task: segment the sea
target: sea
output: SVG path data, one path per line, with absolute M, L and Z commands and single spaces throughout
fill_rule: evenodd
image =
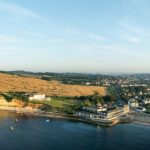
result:
M 0 111 L 0 150 L 150 150 L 150 126 L 131 123 L 129 124 L 119 124 L 112 127 L 103 127 L 84 123 L 80 122 L 67 120 L 57 119 L 53 119 L 42 117 L 31 117 L 23 115 L 17 115 L 17 114 L 4 111 Z

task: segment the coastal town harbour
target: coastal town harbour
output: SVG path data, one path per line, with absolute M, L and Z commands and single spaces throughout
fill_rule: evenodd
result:
M 74 120 L 90 123 L 103 126 L 111 126 L 115 125 L 119 123 L 129 123 L 133 122 L 137 123 L 141 123 L 149 125 L 150 123 L 150 115 L 146 113 L 143 111 L 138 111 L 139 106 L 142 106 L 142 103 L 135 99 L 129 99 L 128 104 L 124 104 L 118 103 L 120 104 L 113 103 L 109 103 L 109 105 L 105 104 L 98 103 L 97 105 L 89 106 L 84 106 L 77 110 L 72 114 L 68 114 L 63 112 L 59 112 L 47 111 L 42 109 L 43 107 L 47 107 L 48 106 L 44 104 L 34 103 L 30 100 L 28 103 L 15 99 L 10 102 L 6 101 L 1 95 L 0 100 L 0 110 L 4 111 L 8 111 L 15 112 L 18 114 L 23 114 L 31 116 L 40 116 L 54 118 L 58 118 Z M 32 97 L 35 97 L 39 103 L 40 102 L 45 101 L 45 96 L 36 93 L 36 95 L 32 95 Z M 47 100 L 46 98 L 47 101 L 51 101 L 50 96 Z M 143 102 L 150 102 L 147 100 Z

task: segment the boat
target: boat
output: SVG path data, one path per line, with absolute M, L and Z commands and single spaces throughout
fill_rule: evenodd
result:
M 10 127 L 10 130 L 13 131 L 14 129 L 14 127 Z

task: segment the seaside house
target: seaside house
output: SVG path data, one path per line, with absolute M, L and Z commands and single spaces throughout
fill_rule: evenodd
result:
M 142 102 L 144 105 L 149 104 L 150 104 L 150 98 L 145 98 L 147 99 L 143 99 Z
M 42 101 L 46 99 L 45 95 L 44 94 L 40 94 L 36 93 L 37 94 L 32 94 L 29 96 L 29 100 L 32 101 L 33 100 Z
M 132 108 L 135 108 L 139 106 L 138 101 L 136 99 L 132 98 L 128 101 L 128 105 Z

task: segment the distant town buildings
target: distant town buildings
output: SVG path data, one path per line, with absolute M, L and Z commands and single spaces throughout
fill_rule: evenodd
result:
M 90 82 L 86 82 L 86 85 L 91 85 L 91 83 Z

